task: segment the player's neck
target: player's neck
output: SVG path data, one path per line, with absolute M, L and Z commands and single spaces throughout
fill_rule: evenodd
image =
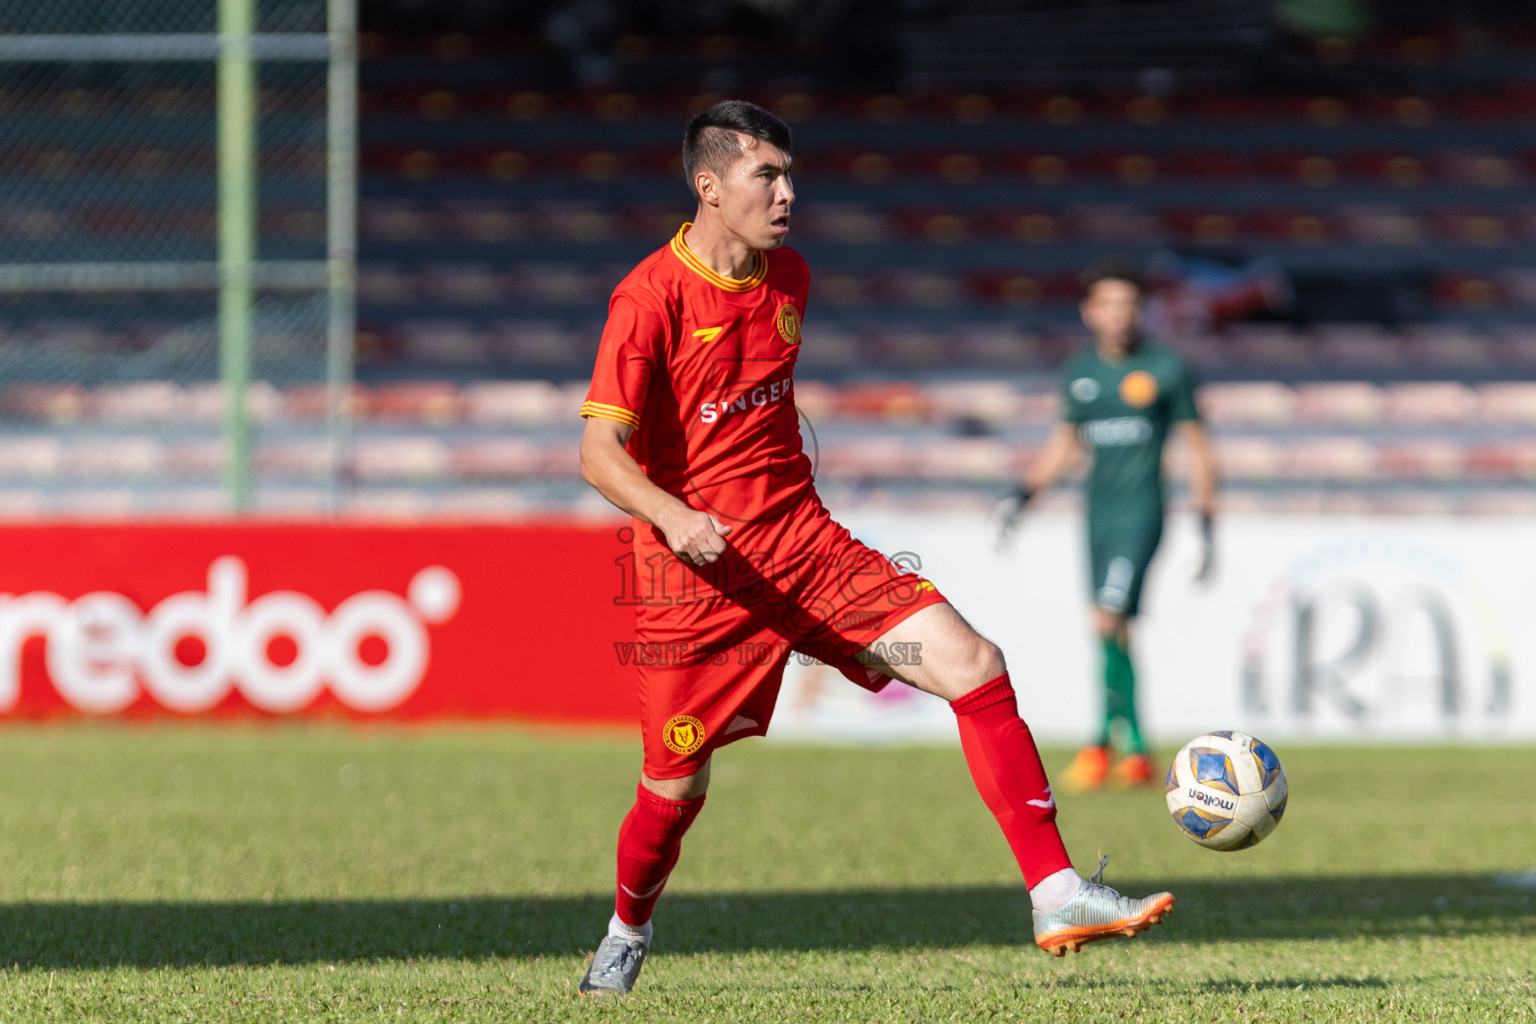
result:
M 756 250 L 741 240 L 724 231 L 719 225 L 711 223 L 709 218 L 701 210 L 697 220 L 684 234 L 683 239 L 685 245 L 709 268 L 729 278 L 740 280 L 750 277 L 756 267 Z
M 1119 362 L 1135 354 L 1141 346 L 1141 340 L 1139 335 L 1134 335 L 1122 343 L 1114 343 L 1102 338 L 1097 340 L 1097 352 L 1101 360 L 1105 362 Z

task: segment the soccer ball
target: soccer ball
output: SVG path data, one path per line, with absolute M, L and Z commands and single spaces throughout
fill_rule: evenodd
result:
M 1176 825 L 1196 843 L 1213 850 L 1230 851 L 1254 846 L 1273 831 L 1287 807 L 1288 785 L 1281 763 L 1271 748 L 1253 736 L 1237 731 L 1219 731 L 1196 737 L 1178 751 L 1168 771 L 1166 781 L 1166 805 Z

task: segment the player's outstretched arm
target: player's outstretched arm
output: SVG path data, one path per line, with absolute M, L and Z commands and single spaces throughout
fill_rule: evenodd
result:
M 1188 420 L 1180 423 L 1177 429 L 1189 447 L 1189 486 L 1192 506 L 1200 518 L 1202 546 L 1201 558 L 1194 577 L 1198 583 L 1211 579 L 1215 567 L 1214 522 L 1218 475 L 1214 449 L 1208 432 L 1199 420 Z
M 1073 462 L 1078 452 L 1078 440 L 1075 425 L 1063 421 L 1057 425 L 1029 467 L 1024 478 L 1012 494 L 1003 499 L 994 515 L 994 530 L 996 544 L 1000 551 L 1008 546 L 1028 503 L 1034 495 L 1053 485 Z
M 732 529 L 708 514 L 692 508 L 651 482 L 625 448 L 633 429 L 629 424 L 594 416 L 586 419 L 580 449 L 582 477 L 616 507 L 662 530 L 674 555 L 693 564 L 714 563 L 727 546 L 725 539 Z
M 1048 437 L 1045 444 L 1032 462 L 1025 474 L 1024 485 L 1031 493 L 1037 493 L 1054 485 L 1074 462 L 1079 450 L 1079 442 L 1076 424 L 1068 422 L 1059 422 Z

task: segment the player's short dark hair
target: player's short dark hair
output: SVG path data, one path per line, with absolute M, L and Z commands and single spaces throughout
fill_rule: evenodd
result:
M 1120 281 L 1131 285 L 1136 291 L 1139 297 L 1143 298 L 1148 294 L 1149 286 L 1144 276 L 1138 268 L 1128 263 L 1109 263 L 1092 268 L 1083 275 L 1083 293 L 1085 297 L 1091 295 L 1097 285 L 1105 281 Z
M 739 100 L 726 100 L 715 104 L 693 117 L 687 125 L 682 150 L 683 169 L 689 188 L 693 192 L 696 172 L 701 165 L 718 174 L 722 174 L 744 153 L 737 133 L 766 142 L 787 153 L 792 152 L 792 137 L 789 127 L 771 112 L 751 102 Z

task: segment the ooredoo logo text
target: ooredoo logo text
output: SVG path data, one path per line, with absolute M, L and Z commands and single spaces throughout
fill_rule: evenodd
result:
M 222 556 L 208 566 L 206 589 L 171 594 L 146 612 L 121 592 L 95 591 L 70 600 L 47 591 L 0 595 L 0 714 L 14 708 L 20 695 L 22 648 L 32 638 L 43 637 L 48 680 L 68 704 L 84 712 L 106 714 L 124 709 L 146 693 L 163 708 L 187 714 L 211 709 L 235 690 L 257 708 L 276 713 L 298 711 L 327 689 L 344 705 L 359 712 L 381 712 L 401 704 L 421 683 L 431 658 L 430 626 L 447 622 L 458 610 L 462 591 L 456 574 L 443 566 L 429 566 L 414 574 L 403 596 L 377 589 L 354 593 L 328 612 L 312 597 L 293 590 L 277 590 L 249 599 L 247 566 L 238 556 Z

